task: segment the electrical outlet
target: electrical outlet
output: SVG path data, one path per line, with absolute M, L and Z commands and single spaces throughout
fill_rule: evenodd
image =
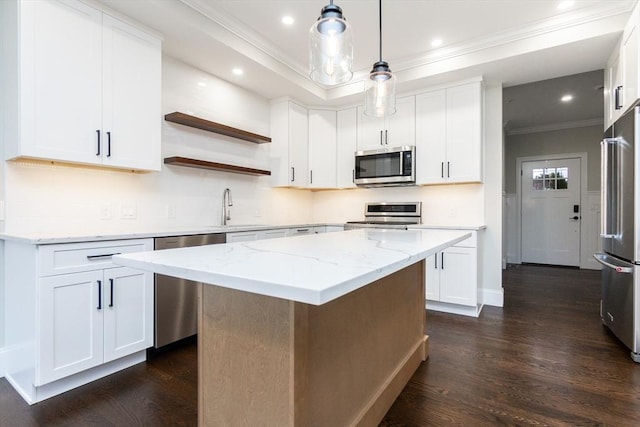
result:
M 167 218 L 170 219 L 175 219 L 176 217 L 176 206 L 172 204 L 168 204 L 170 205 L 167 205 Z
M 111 206 L 107 204 L 100 206 L 100 219 L 103 220 L 111 220 L 113 217 L 113 210 Z
M 134 205 L 122 205 L 121 208 L 121 219 L 136 219 L 137 217 L 137 207 Z

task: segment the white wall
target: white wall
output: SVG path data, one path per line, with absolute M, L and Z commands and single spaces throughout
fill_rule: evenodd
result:
M 485 86 L 484 111 L 484 221 L 487 227 L 483 237 L 483 243 L 480 253 L 479 268 L 482 275 L 482 292 L 481 298 L 484 304 L 503 306 L 502 269 L 502 242 L 503 222 L 502 199 L 503 172 L 502 165 L 504 164 L 503 151 L 502 109 L 502 87 L 500 83 L 488 83 Z

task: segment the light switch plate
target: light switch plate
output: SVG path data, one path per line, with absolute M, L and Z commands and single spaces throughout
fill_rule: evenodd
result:
M 121 219 L 136 219 L 137 215 L 137 207 L 134 205 L 122 205 L 121 210 Z

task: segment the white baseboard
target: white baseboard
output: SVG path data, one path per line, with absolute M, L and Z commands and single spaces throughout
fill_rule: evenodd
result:
M 437 301 L 426 300 L 426 309 L 436 311 L 468 316 L 473 317 L 478 317 L 481 311 L 483 306 L 480 304 L 476 306 L 467 306 L 455 304 L 445 303 Z
M 504 307 L 504 291 L 502 287 L 499 291 L 497 290 L 485 289 L 481 289 L 481 293 L 482 303 L 486 305 L 498 307 Z

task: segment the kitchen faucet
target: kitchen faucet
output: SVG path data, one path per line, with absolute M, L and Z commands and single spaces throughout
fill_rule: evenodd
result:
M 233 206 L 231 191 L 229 188 L 226 188 L 223 193 L 222 208 L 222 225 L 227 225 L 227 221 L 231 220 L 230 214 L 230 210 L 229 212 L 228 207 Z

